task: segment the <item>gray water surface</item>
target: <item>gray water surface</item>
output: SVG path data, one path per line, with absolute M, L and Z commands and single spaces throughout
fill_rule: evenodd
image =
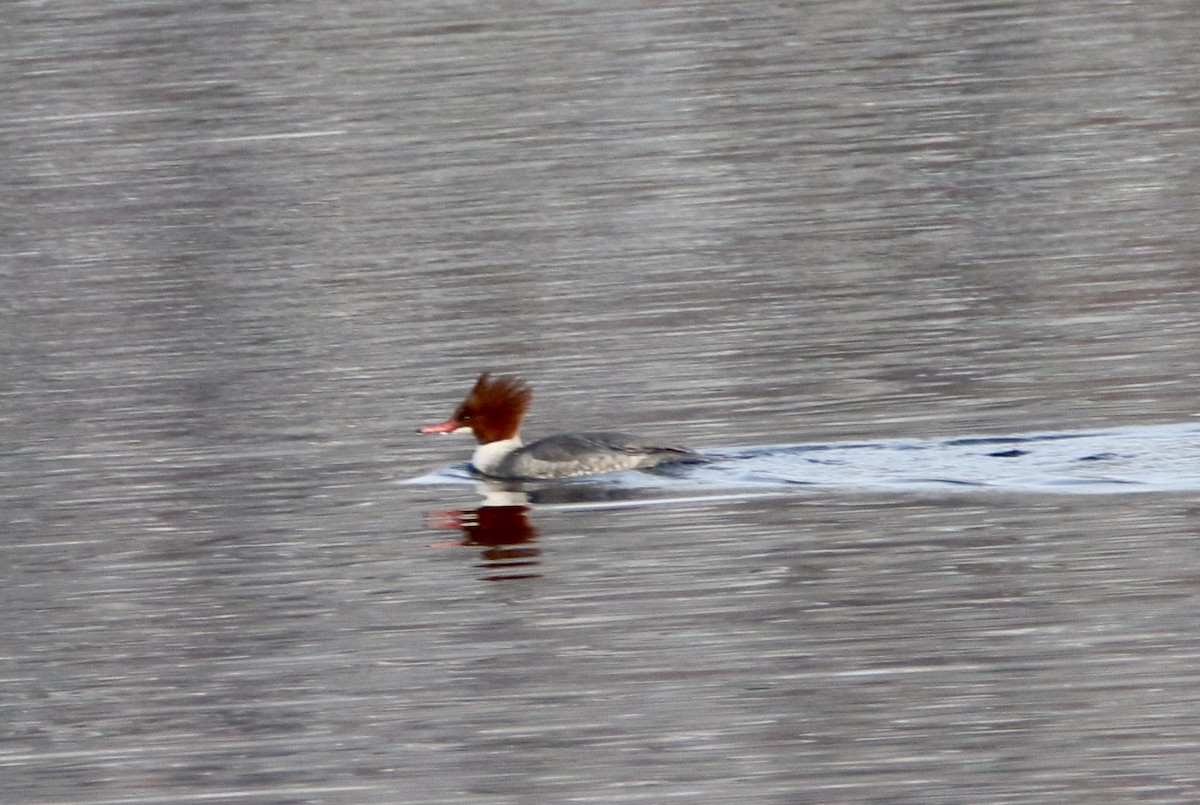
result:
M 718 3 L 209 3 L 10 0 L 0 12 L 0 433 L 0 801 L 7 803 L 995 803 L 1194 802 L 1200 799 L 1200 520 L 1190 460 L 1153 450 L 1120 466 L 1121 477 L 1157 479 L 1142 492 L 836 483 L 634 506 L 561 497 L 480 524 L 474 487 L 404 483 L 466 460 L 468 445 L 416 436 L 416 426 L 445 417 L 482 369 L 523 373 L 537 389 L 527 432 L 620 429 L 722 452 L 796 445 L 950 444 L 995 435 L 1195 431 L 1200 374 L 1200 15 L 1192 2 Z

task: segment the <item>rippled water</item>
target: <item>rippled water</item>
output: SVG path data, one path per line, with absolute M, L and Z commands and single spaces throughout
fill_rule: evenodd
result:
M 8 2 L 0 108 L 0 512 L 0 680 L 0 802 L 199 802 L 1195 802 L 1200 795 L 1197 508 L 1190 464 L 1170 447 L 1121 464 L 1120 474 L 1161 491 L 1077 495 L 1007 483 L 980 491 L 848 483 L 637 506 L 602 484 L 481 511 L 474 488 L 400 483 L 464 460 L 465 447 L 415 436 L 414 427 L 446 414 L 481 368 L 523 372 L 538 389 L 529 431 L 621 428 L 720 452 L 792 444 L 950 444 L 1000 434 L 1195 432 L 1200 365 L 1196 323 L 1200 302 L 1200 15 L 1190 2 L 723 3 L 505 4 L 63 2 Z

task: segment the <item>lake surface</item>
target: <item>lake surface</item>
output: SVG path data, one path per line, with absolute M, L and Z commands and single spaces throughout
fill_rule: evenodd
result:
M 1193 2 L 619 3 L 216 3 L 9 1 L 0 96 L 0 606 L 0 801 L 7 803 L 989 803 L 1196 802 L 1200 796 L 1200 512 L 1193 435 L 1160 450 L 1084 451 L 1141 487 L 1049 488 L 1006 462 L 1004 482 L 969 488 L 860 482 L 906 470 L 899 444 L 958 445 L 1009 434 L 1196 433 L 1200 376 L 1200 15 Z M 663 488 L 629 496 L 652 477 L 571 485 L 484 508 L 473 485 L 408 483 L 466 460 L 468 442 L 417 437 L 415 427 L 446 417 L 481 369 L 522 373 L 538 389 L 527 431 L 620 429 L 738 455 L 785 446 L 881 445 L 865 472 L 785 489 Z

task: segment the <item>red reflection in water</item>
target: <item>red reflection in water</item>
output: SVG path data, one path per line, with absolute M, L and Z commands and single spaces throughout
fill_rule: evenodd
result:
M 483 548 L 480 567 L 491 572 L 480 578 L 487 581 L 507 581 L 540 577 L 541 573 L 519 572 L 508 572 L 515 569 L 539 566 L 540 549 L 532 545 L 539 533 L 529 521 L 526 506 L 488 506 L 472 510 L 452 510 L 431 512 L 427 515 L 429 528 L 438 529 L 459 529 L 464 533 L 464 540 L 450 544 L 469 547 L 476 546 Z

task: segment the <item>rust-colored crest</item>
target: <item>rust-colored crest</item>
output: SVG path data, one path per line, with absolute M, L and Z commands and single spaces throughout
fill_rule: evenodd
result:
M 461 425 L 470 426 L 480 444 L 511 438 L 517 434 L 522 419 L 532 400 L 532 389 L 519 377 L 507 375 L 493 377 L 486 370 L 479 377 L 471 392 L 455 412 L 453 419 Z

